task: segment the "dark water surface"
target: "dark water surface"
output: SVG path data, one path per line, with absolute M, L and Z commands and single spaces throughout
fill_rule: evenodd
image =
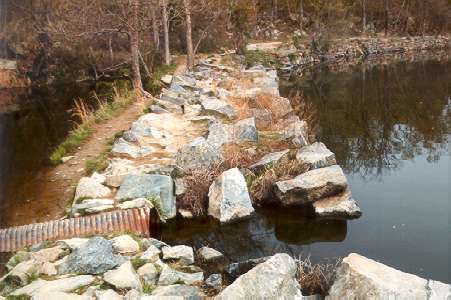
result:
M 291 92 L 301 91 L 317 110 L 318 120 L 318 138 L 336 153 L 338 162 L 347 173 L 352 192 L 364 214 L 359 220 L 347 221 L 317 219 L 301 215 L 296 211 L 284 212 L 273 210 L 259 211 L 252 220 L 222 227 L 204 223 L 193 225 L 178 223 L 176 230 L 171 229 L 163 232 L 163 238 L 173 242 L 187 243 L 197 246 L 209 245 L 223 251 L 231 261 L 270 255 L 277 252 L 287 252 L 295 256 L 310 254 L 313 260 L 346 256 L 353 251 L 408 272 L 449 283 L 451 279 L 450 187 L 451 81 L 451 61 L 422 60 L 415 62 L 403 62 L 385 65 L 351 67 L 348 71 L 334 72 L 327 70 L 316 70 L 301 77 L 281 82 L 281 89 L 286 97 Z

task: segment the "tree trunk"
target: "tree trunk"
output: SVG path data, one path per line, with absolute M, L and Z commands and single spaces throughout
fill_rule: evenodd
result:
M 192 37 L 192 32 L 191 11 L 191 1 L 189 0 L 183 0 L 186 18 L 186 31 L 187 61 L 187 65 L 188 69 L 190 69 L 194 67 L 194 55 Z
M 385 36 L 389 35 L 388 34 L 389 18 L 389 0 L 385 0 Z
M 303 30 L 303 25 L 304 17 L 304 13 L 303 0 L 300 0 L 300 27 L 301 33 Z
M 155 8 L 152 3 L 151 12 L 152 23 L 153 35 L 153 40 L 155 48 L 158 51 L 160 47 L 159 31 L 157 19 L 156 15 Z
M 167 11 L 167 4 L 165 0 L 163 0 L 162 3 L 162 15 L 163 21 L 164 41 L 164 58 L 166 66 L 171 64 L 170 50 L 169 43 L 169 23 Z
M 365 34 L 366 30 L 366 25 L 367 27 L 366 23 L 367 21 L 366 10 L 366 0 L 362 0 L 362 30 Z
M 142 83 L 141 79 L 139 57 L 139 27 L 138 29 L 139 23 L 138 15 L 139 7 L 139 0 L 132 0 L 131 4 L 132 6 L 132 17 L 130 31 L 129 33 L 130 37 L 131 64 L 132 68 L 132 84 L 134 89 L 139 91 L 143 91 Z

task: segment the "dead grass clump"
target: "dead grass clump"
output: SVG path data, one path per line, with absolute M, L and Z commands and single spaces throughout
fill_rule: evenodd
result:
M 274 199 L 273 188 L 274 184 L 278 181 L 287 180 L 308 171 L 309 166 L 295 159 L 290 159 L 290 153 L 289 155 L 284 156 L 280 161 L 267 168 L 253 180 L 250 187 L 250 191 L 251 195 L 255 202 L 260 203 Z
M 224 159 L 220 162 L 209 168 L 194 170 L 185 175 L 186 193 L 177 201 L 178 207 L 191 211 L 196 216 L 201 216 L 205 214 L 208 206 L 208 194 L 210 186 L 221 173 L 232 168 L 246 168 L 257 161 L 259 157 L 257 154 L 254 155 L 244 150 L 236 145 L 230 145 L 224 149 Z
M 336 278 L 336 273 L 337 269 L 341 262 L 341 259 L 336 259 L 335 261 L 328 263 L 323 263 L 313 264 L 310 259 L 310 257 L 306 257 L 305 259 L 300 258 L 297 260 L 298 266 L 297 279 L 301 286 L 303 295 L 310 295 L 319 294 L 323 296 L 327 295 L 329 290 Z

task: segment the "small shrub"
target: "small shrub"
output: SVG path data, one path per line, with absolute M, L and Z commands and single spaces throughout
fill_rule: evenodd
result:
M 152 293 L 155 288 L 156 287 L 150 284 L 144 283 L 142 287 L 142 290 L 144 294 L 150 295 Z
M 165 85 L 161 80 L 162 77 L 167 74 L 171 74 L 175 71 L 176 67 L 175 63 L 167 66 L 166 65 L 162 65 L 155 68 L 152 72 L 151 76 L 148 80 L 145 85 L 145 89 L 150 93 L 153 95 L 156 95 L 160 93 L 162 89 Z
M 334 281 L 335 281 L 337 269 L 341 262 L 341 259 L 337 259 L 329 263 L 323 263 L 313 264 L 310 259 L 310 257 L 306 257 L 305 259 L 300 258 L 296 261 L 298 265 L 297 278 L 302 288 L 303 295 L 310 295 L 319 294 L 323 296 L 327 295 L 328 292 Z
M 139 269 L 141 267 L 146 264 L 147 261 L 138 257 L 136 257 L 131 260 L 131 263 L 135 270 Z
M 249 68 L 260 64 L 265 67 L 269 67 L 275 64 L 275 62 L 274 57 L 270 54 L 266 52 L 258 50 L 254 50 L 250 51 L 246 50 L 244 54 L 244 63 L 248 69 Z

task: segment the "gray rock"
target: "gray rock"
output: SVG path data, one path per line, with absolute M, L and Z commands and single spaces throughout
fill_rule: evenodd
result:
M 161 250 L 163 247 L 167 247 L 169 246 L 165 243 L 156 239 L 152 238 L 145 238 L 141 240 L 142 245 L 147 249 L 151 246 L 155 246 L 156 248 Z
M 304 146 L 308 145 L 308 126 L 306 122 L 302 120 L 301 120 L 297 117 L 295 117 L 292 121 L 287 124 L 282 132 L 282 137 L 284 140 L 291 139 L 296 146 Z
M 124 298 L 113 290 L 111 289 L 107 289 L 109 290 L 101 290 L 95 291 L 95 296 L 97 300 L 123 300 Z
M 244 261 L 233 263 L 232 263 L 228 266 L 226 270 L 226 274 L 230 281 L 233 281 L 240 276 L 245 273 L 246 273 L 257 265 L 267 261 L 270 257 L 260 257 L 262 258 L 249 259 Z
M 224 255 L 220 252 L 212 248 L 204 246 L 198 250 L 198 254 L 201 259 L 206 262 L 208 262 L 220 259 L 224 257 Z
M 151 105 L 150 108 L 151 112 L 154 113 L 159 114 L 170 113 L 169 111 L 158 105 Z
M 255 118 L 256 126 L 260 130 L 269 128 L 272 125 L 273 121 L 272 115 L 270 110 L 266 109 L 259 109 L 253 108 L 249 110 L 251 116 Z
M 347 187 L 347 180 L 342 170 L 338 165 L 328 167 L 309 171 L 289 180 L 276 182 L 275 187 L 275 191 L 281 205 L 287 207 L 300 205 L 314 202 L 322 198 L 333 196 L 343 192 Z
M 132 174 L 125 177 L 119 190 L 116 197 L 119 201 L 123 201 L 131 199 L 142 198 L 151 198 L 155 201 L 159 202 L 160 213 L 162 214 L 161 218 L 168 219 L 176 216 L 176 200 L 173 188 L 173 182 L 170 176 L 160 175 L 137 174 L 137 175 Z
M 184 265 L 190 265 L 194 263 L 194 252 L 192 248 L 192 247 L 187 246 L 183 245 L 177 245 L 179 246 L 167 247 L 163 247 L 162 249 L 163 255 L 163 259 L 166 260 L 176 260 L 180 263 Z
M 77 204 L 73 205 L 71 210 L 72 214 L 79 213 L 88 213 L 93 211 L 93 209 L 101 207 L 102 208 L 106 207 L 110 209 L 114 208 L 114 200 L 110 199 L 86 199 Z
M 244 176 L 241 173 L 238 168 L 233 168 L 222 173 L 210 187 L 208 197 L 209 195 L 209 201 L 208 214 L 217 219 L 222 223 L 237 221 L 241 219 L 249 217 L 254 212 Z
M 158 280 L 158 285 L 172 285 L 176 283 L 182 283 L 190 285 L 199 284 L 203 281 L 204 277 L 203 272 L 193 273 L 186 273 L 178 271 L 166 265 L 164 265 Z
M 188 299 L 192 300 L 197 299 L 201 299 L 204 297 L 203 293 L 199 289 L 199 288 L 194 286 L 182 285 L 177 284 L 175 285 L 157 287 L 151 294 L 153 296 L 148 299 L 161 299 L 161 297 L 171 297 L 171 299 Z
M 154 285 L 157 281 L 158 276 L 159 272 L 153 263 L 147 263 L 138 269 L 138 275 L 143 279 L 146 284 L 150 284 Z
M 94 179 L 88 177 L 84 177 L 82 178 L 81 178 L 77 186 L 75 194 L 75 201 L 77 201 L 81 199 L 91 198 L 101 198 L 109 196 L 111 192 L 110 189 L 104 186 Z
M 304 147 L 298 150 L 296 157 L 299 161 L 303 162 L 309 165 L 311 169 L 314 169 L 326 167 L 336 164 L 335 154 L 328 149 L 323 143 L 316 142 L 312 144 Z
M 362 213 L 359 207 L 354 199 L 352 198 L 351 193 L 349 189 L 344 192 L 336 196 L 329 197 L 316 201 L 313 205 L 316 215 L 323 217 L 346 218 L 356 218 L 361 217 Z
M 341 265 L 337 271 L 337 277 L 326 298 L 331 300 L 340 299 L 395 299 L 400 300 L 409 299 L 447 299 L 451 292 L 451 286 L 443 283 L 427 280 L 411 274 L 405 273 L 355 253 L 352 253 L 344 258 Z
M 71 238 L 73 239 L 60 240 L 59 243 L 62 243 L 68 247 L 72 250 L 78 248 L 90 240 L 87 238 Z
M 186 75 L 179 75 L 173 76 L 171 84 L 171 89 L 177 89 L 176 85 L 183 87 L 193 88 L 196 87 L 196 79 L 192 77 L 185 74 Z
M 189 171 L 197 169 L 209 168 L 216 163 L 220 162 L 223 158 L 221 152 L 210 144 L 203 138 L 197 138 L 179 150 L 176 157 L 176 164 L 185 171 Z
M 103 275 L 103 279 L 108 283 L 114 286 L 118 289 L 134 289 L 140 291 L 142 290 L 142 287 L 140 279 L 138 275 L 134 269 L 130 261 L 127 261 L 120 266 L 116 269 L 108 271 Z
M 211 274 L 205 281 L 205 285 L 210 288 L 216 289 L 220 289 L 222 286 L 222 276 L 219 274 Z
M 145 260 L 149 260 L 153 262 L 157 261 L 159 258 L 161 251 L 160 249 L 153 245 L 150 245 L 147 249 L 146 251 L 141 254 L 140 258 Z
M 186 188 L 185 181 L 183 178 L 174 178 L 175 190 L 176 197 L 177 196 L 181 196 L 186 192 Z
M 172 75 L 167 74 L 161 77 L 161 81 L 166 84 L 171 84 L 173 77 Z
M 111 239 L 113 249 L 115 253 L 122 254 L 132 254 L 137 253 L 140 249 L 138 242 L 128 235 L 121 235 Z
M 73 250 L 73 251 L 62 264 L 59 269 L 60 273 L 92 274 L 98 274 L 103 273 L 121 264 L 125 260 L 120 256 L 113 255 L 113 250 L 111 242 L 102 237 L 94 237 Z
M 249 118 L 247 119 L 241 120 L 231 125 L 222 123 L 218 121 L 214 121 L 209 124 L 209 133 L 207 138 L 207 142 L 213 146 L 217 148 L 224 144 L 231 143 L 257 142 L 258 138 L 258 133 L 255 124 L 254 118 Z
M 160 118 L 159 117 L 158 115 L 153 113 L 149 113 L 142 116 L 136 121 L 132 124 L 131 131 L 136 135 L 139 137 L 145 137 L 160 138 L 163 136 L 161 132 L 151 124 Z
M 148 200 L 145 198 L 137 198 L 137 199 L 126 201 L 118 205 L 121 209 L 129 209 L 145 207 L 154 208 L 153 204 Z
M 249 118 L 241 120 L 234 124 L 233 129 L 233 141 L 238 143 L 243 142 L 257 142 L 258 140 L 258 134 L 254 118 Z
M 50 292 L 69 292 L 77 289 L 83 287 L 87 286 L 94 282 L 95 277 L 90 275 L 81 275 L 79 276 L 71 277 L 50 281 L 39 279 L 22 288 L 18 289 L 10 294 L 14 296 L 24 295 L 33 296 L 41 293 Z
M 118 158 L 114 158 L 109 161 L 108 167 L 106 169 L 104 174 L 106 178 L 106 185 L 113 187 L 119 187 L 126 175 L 131 173 L 137 169 L 133 166 L 133 162 L 129 160 L 125 159 Z
M 265 168 L 269 167 L 275 163 L 276 163 L 289 152 L 288 148 L 287 150 L 279 151 L 281 152 L 270 153 L 262 157 L 258 162 L 254 164 L 249 167 L 252 171 L 259 172 L 263 171 Z
M 234 108 L 225 101 L 217 99 L 218 98 L 208 97 L 210 98 L 203 99 L 201 102 L 203 108 L 206 113 L 209 113 L 218 114 L 222 116 L 226 117 L 229 119 L 233 119 L 236 117 L 236 113 Z
M 265 262 L 258 265 L 254 268 L 234 281 L 232 284 L 227 287 L 218 295 L 217 299 L 259 298 L 291 298 L 302 297 L 300 286 L 296 279 L 297 266 L 295 261 L 288 254 L 276 254 L 270 258 Z
M 211 145 L 216 148 L 220 147 L 224 144 L 231 143 L 233 140 L 233 136 L 232 131 L 233 125 L 224 124 L 216 120 L 213 121 L 209 123 L 209 132 L 207 138 L 207 143 Z
M 123 138 L 119 138 L 113 145 L 112 149 L 112 153 L 123 154 L 125 154 L 133 158 L 138 158 L 141 154 L 141 149 L 138 147 L 128 142 L 124 139 Z

